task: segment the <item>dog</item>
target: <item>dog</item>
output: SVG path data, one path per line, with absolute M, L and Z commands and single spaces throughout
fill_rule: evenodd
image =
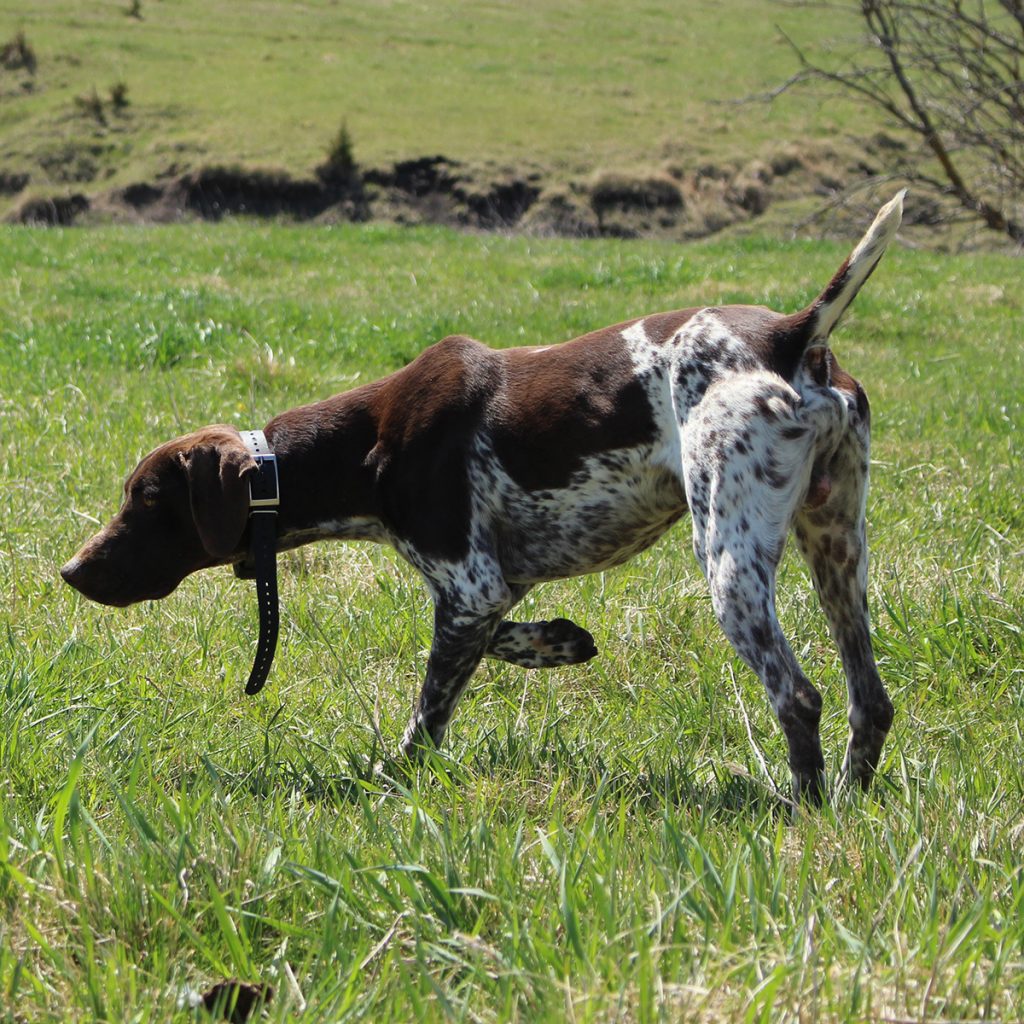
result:
M 774 608 L 777 568 L 790 530 L 807 562 L 843 664 L 848 690 L 849 737 L 841 777 L 867 789 L 895 713 L 875 665 L 868 620 L 865 509 L 869 464 L 869 405 L 862 386 L 839 365 L 828 344 L 831 331 L 878 263 L 901 222 L 903 192 L 886 205 L 820 295 L 802 311 L 787 315 L 750 305 L 691 308 L 634 319 L 560 344 L 493 350 L 465 336 L 447 337 L 386 378 L 276 416 L 264 428 L 277 459 L 280 488 L 278 550 L 328 538 L 387 542 L 422 575 L 434 605 L 434 632 L 423 686 L 400 747 L 411 758 L 440 743 L 465 686 L 484 656 L 531 668 L 582 663 L 597 653 L 590 633 L 566 619 L 519 624 L 506 618 L 513 606 L 538 583 L 609 569 L 649 547 L 689 510 L 695 554 L 708 583 L 715 615 L 736 651 L 761 680 L 788 743 L 794 798 L 820 803 L 824 796 L 824 762 L 818 733 L 822 702 L 783 635 Z M 144 457 L 126 481 L 121 509 L 60 571 L 65 581 L 90 599 L 117 606 L 166 597 L 191 572 L 245 560 L 249 528 L 247 478 L 257 466 L 234 427 L 219 424 L 167 442 Z

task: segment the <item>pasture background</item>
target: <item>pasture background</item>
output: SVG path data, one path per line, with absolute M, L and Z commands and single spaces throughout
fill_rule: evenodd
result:
M 795 61 L 785 35 L 804 46 L 821 45 L 837 63 L 859 39 L 856 22 L 840 9 L 799 10 L 758 0 L 617 3 L 612 0 L 423 3 L 415 0 L 312 0 L 294 4 L 273 0 L 141 0 L 141 19 L 128 16 L 130 0 L 0 0 L 0 43 L 21 30 L 38 56 L 35 75 L 0 70 L 0 172 L 30 172 L 35 192 L 94 190 L 168 177 L 199 166 L 226 165 L 310 174 L 345 121 L 353 137 L 356 159 L 366 165 L 437 154 L 465 163 L 541 172 L 548 181 L 598 170 L 657 170 L 667 162 L 690 169 L 762 156 L 766 147 L 825 140 L 840 150 L 863 154 L 858 140 L 879 128 L 861 105 L 808 92 L 787 93 L 771 105 L 735 103 L 740 98 L 769 90 L 792 73 Z M 79 103 L 94 94 L 107 108 L 101 125 Z M 118 82 L 127 88 L 127 107 L 112 110 L 108 92 Z
M 536 674 L 488 664 L 462 705 L 443 756 L 391 794 L 367 783 L 347 784 L 377 754 L 373 722 L 393 742 L 414 700 L 429 641 L 429 610 L 416 580 L 388 554 L 367 546 L 318 545 L 282 558 L 283 641 L 269 686 L 256 701 L 241 695 L 256 633 L 252 589 L 220 570 L 189 579 L 169 600 L 118 612 L 87 604 L 59 582 L 56 567 L 118 504 L 120 480 L 149 446 L 201 422 L 248 423 L 399 366 L 435 336 L 465 328 L 499 345 L 559 339 L 636 312 L 704 299 L 800 307 L 845 254 L 837 245 L 572 242 L 461 236 L 431 229 L 306 229 L 235 222 L 213 227 L 44 231 L 5 229 L 1 260 L 3 476 L 0 577 L 5 613 L 0 749 L 0 984 L 7 1020 L 174 1019 L 182 993 L 227 976 L 275 981 L 272 1020 L 299 1014 L 279 971 L 290 964 L 313 1020 L 430 1018 L 563 1020 L 768 1018 L 1014 1019 L 1024 994 L 1022 959 L 1021 581 L 1019 267 L 1008 259 L 891 252 L 834 341 L 839 356 L 869 384 L 874 412 L 871 597 L 878 654 L 898 712 L 876 793 L 788 823 L 773 790 L 787 785 L 784 748 L 757 681 L 732 658 L 715 625 L 683 524 L 643 557 L 617 572 L 538 589 L 525 603 L 525 618 L 568 614 L 594 631 L 603 654 L 585 668 Z M 785 629 L 826 697 L 824 744 L 833 773 L 845 741 L 844 683 L 801 565 L 788 558 L 779 591 Z

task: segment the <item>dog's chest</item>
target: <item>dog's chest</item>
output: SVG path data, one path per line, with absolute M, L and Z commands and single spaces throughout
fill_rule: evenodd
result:
M 553 490 L 527 491 L 518 486 L 494 459 L 487 459 L 481 469 L 481 487 L 476 490 L 474 514 L 484 520 L 484 531 L 494 537 L 505 577 L 509 582 L 530 583 L 579 575 L 620 565 L 655 542 L 687 509 L 680 477 L 653 460 L 651 445 L 600 453 L 585 460 L 566 486 Z

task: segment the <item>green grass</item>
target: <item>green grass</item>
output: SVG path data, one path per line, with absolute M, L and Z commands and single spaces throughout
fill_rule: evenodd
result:
M 35 185 L 70 183 L 92 176 L 97 186 L 152 179 L 159 172 L 218 162 L 308 172 L 322 160 L 343 119 L 354 137 L 356 159 L 367 163 L 438 153 L 472 163 L 491 161 L 552 171 L 659 165 L 670 158 L 691 167 L 708 158 L 751 158 L 771 142 L 872 133 L 874 118 L 855 103 L 824 102 L 810 93 L 782 97 L 775 105 L 736 107 L 731 101 L 772 88 L 793 72 L 796 62 L 782 32 L 808 46 L 857 37 L 848 12 L 803 11 L 753 0 L 623 3 L 612 0 L 544 0 L 484 4 L 314 0 L 301 4 L 239 0 L 142 0 L 142 20 L 126 16 L 129 0 L 46 0 L 33 4 L 0 0 L 0 43 L 21 29 L 38 55 L 33 91 L 21 92 L 24 73 L 0 71 L 0 136 L 5 140 L 1 170 L 31 170 Z M 107 125 L 101 126 L 76 108 L 75 98 L 95 91 L 108 108 Z M 128 106 L 120 113 L 109 111 L 109 88 L 120 81 L 128 87 Z
M 537 589 L 526 601 L 526 617 L 570 616 L 595 632 L 602 654 L 585 668 L 533 674 L 488 664 L 477 676 L 440 757 L 394 791 L 348 782 L 401 733 L 425 664 L 431 614 L 418 582 L 391 554 L 368 546 L 316 545 L 282 558 L 283 640 L 269 685 L 257 700 L 241 694 L 256 639 L 252 588 L 220 570 L 191 578 L 167 601 L 115 611 L 86 603 L 58 581 L 56 568 L 117 504 L 122 478 L 143 452 L 176 433 L 214 420 L 257 426 L 276 412 L 396 368 L 441 334 L 460 329 L 499 345 L 556 340 L 642 312 L 697 302 L 754 301 L 794 310 L 816 293 L 846 252 L 831 244 L 550 242 L 370 228 L 303 229 L 233 222 L 215 226 L 0 233 L 0 1021 L 190 1020 L 181 1003 L 226 976 L 275 985 L 267 1019 L 528 1021 L 1013 1020 L 1024 1003 L 1024 876 L 1022 870 L 1024 619 L 1019 262 L 892 251 L 834 340 L 837 355 L 870 389 L 874 418 L 871 601 L 878 658 L 898 711 L 875 794 L 789 821 L 773 793 L 786 785 L 785 748 L 758 684 L 721 640 L 682 524 L 642 558 L 616 572 Z M 784 628 L 825 697 L 824 746 L 834 774 L 846 735 L 842 674 L 801 565 L 787 556 L 779 592 Z

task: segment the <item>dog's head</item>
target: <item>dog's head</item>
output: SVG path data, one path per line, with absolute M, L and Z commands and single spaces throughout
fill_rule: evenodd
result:
M 64 580 L 88 598 L 106 604 L 120 606 L 168 596 L 186 576 L 202 568 L 238 559 L 249 512 L 248 475 L 258 467 L 234 427 L 211 426 L 164 444 L 145 456 L 126 480 L 122 507 L 108 524 L 94 536 L 59 570 Z

